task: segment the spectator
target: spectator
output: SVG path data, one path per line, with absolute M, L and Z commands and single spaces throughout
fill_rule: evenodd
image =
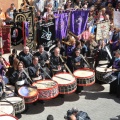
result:
M 5 24 L 5 22 L 4 22 L 6 18 L 5 15 L 5 14 L 6 13 L 2 12 L 2 8 L 0 8 L 0 19 L 3 23 L 4 26 Z
M 45 5 L 44 0 L 34 0 L 33 4 L 35 7 L 35 11 L 38 12 L 39 11 L 43 13 L 44 11 L 44 7 Z
M 54 119 L 53 115 L 48 115 L 47 118 L 47 120 L 54 120 Z
M 15 6 L 13 2 L 10 6 L 11 7 L 7 9 L 6 14 L 6 24 L 8 24 L 8 25 L 13 23 L 13 15 L 15 8 Z
M 49 15 L 53 15 L 51 4 L 49 4 L 47 8 L 47 12 L 44 13 L 43 18 L 44 19 L 48 19 Z

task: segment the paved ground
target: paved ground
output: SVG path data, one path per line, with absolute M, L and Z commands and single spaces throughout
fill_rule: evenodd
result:
M 47 101 L 45 101 L 45 105 L 44 106 L 40 103 L 38 103 L 35 105 L 29 105 L 29 109 L 26 113 L 16 116 L 20 119 L 18 120 L 46 120 L 46 118 L 48 114 L 52 114 L 54 116 L 55 120 L 64 120 L 64 115 L 65 115 L 67 110 L 73 108 L 71 107 L 76 107 L 80 110 L 84 111 L 88 113 L 92 120 L 120 120 L 120 99 L 116 98 L 116 96 L 112 95 L 109 94 L 109 84 L 99 85 L 100 84 L 95 84 L 89 87 L 85 87 L 84 90 L 81 95 L 78 95 L 74 93 L 69 95 L 66 95 L 65 98 L 62 98 L 58 97 L 54 99 Z M 8 55 L 5 55 L 6 59 Z M 21 46 L 20 49 L 22 48 Z
M 88 113 L 92 120 L 120 120 L 120 99 L 116 98 L 116 96 L 108 94 L 109 90 L 109 85 L 107 84 L 101 85 L 97 84 L 93 84 L 95 85 L 89 87 L 85 87 L 84 90 L 81 95 L 78 95 L 74 93 L 69 95 L 66 95 L 65 98 L 62 98 L 58 97 L 54 99 L 47 101 L 46 100 L 44 107 L 41 103 L 37 103 L 35 106 L 31 104 L 30 106 L 29 104 L 29 110 L 25 113 L 20 116 L 21 115 L 17 116 L 21 120 L 46 120 L 46 116 L 49 114 L 55 115 L 54 116 L 55 120 L 64 120 L 64 115 L 65 115 L 67 110 L 73 108 L 71 107 L 76 107 L 80 110 L 84 111 Z

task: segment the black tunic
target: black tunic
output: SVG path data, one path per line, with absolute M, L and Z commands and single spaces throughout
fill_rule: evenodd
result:
M 58 69 L 59 64 L 62 68 L 63 69 L 64 69 L 64 65 L 60 58 L 61 57 L 58 57 L 54 55 L 53 54 L 50 58 L 50 68 L 53 69 Z
M 9 58 L 9 62 L 12 67 L 13 65 L 14 59 L 14 55 L 10 55 Z M 17 59 L 19 59 L 18 55 L 17 54 Z
M 72 65 L 74 70 L 78 69 L 83 68 L 85 67 L 85 63 L 81 56 L 73 56 L 72 59 Z
M 45 66 L 45 62 L 50 59 L 49 58 L 49 57 L 46 51 L 45 50 L 42 54 L 39 52 L 37 52 L 33 55 L 36 56 L 37 56 L 39 60 L 40 65 L 43 67 Z
M 28 82 L 27 81 L 27 77 L 25 73 L 23 72 L 21 72 L 17 70 L 16 71 L 15 70 L 10 78 L 14 84 L 15 83 L 18 81 L 26 80 L 26 85 Z M 19 74 L 21 74 L 20 76 L 19 78 Z
M 30 54 L 26 54 L 22 51 L 19 55 L 19 60 L 23 62 L 26 68 L 30 66 L 32 63 L 32 55 Z
M 44 78 L 44 73 L 43 75 L 42 70 L 40 70 L 39 66 L 31 65 L 32 66 L 28 67 L 29 76 L 32 78 L 34 78 L 38 77 L 36 74 L 39 69 L 40 74 L 39 72 L 39 76 L 41 76 L 43 80 Z

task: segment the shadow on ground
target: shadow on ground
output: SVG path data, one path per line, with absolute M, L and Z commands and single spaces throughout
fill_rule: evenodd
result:
M 115 117 L 117 118 L 110 118 L 110 120 L 120 120 L 120 115 L 118 116 Z
M 28 106 L 27 110 L 22 113 L 23 114 L 36 114 L 40 113 L 44 111 L 44 105 L 38 102 L 37 101 L 35 105 L 31 104 L 28 104 Z

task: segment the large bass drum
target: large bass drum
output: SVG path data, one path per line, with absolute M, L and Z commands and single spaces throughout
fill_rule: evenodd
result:
M 117 79 L 116 78 L 116 77 L 110 74 L 112 74 L 112 66 L 111 68 L 107 68 L 107 71 L 105 71 L 105 68 L 108 66 L 106 65 L 102 65 L 104 66 L 96 67 L 96 76 L 97 80 L 101 81 L 105 83 L 109 83 Z
M 4 115 L 0 115 L 0 120 L 19 120 L 17 118 L 11 115 L 5 114 Z
M 8 102 L 12 103 L 13 106 L 16 114 L 19 113 L 23 112 L 25 109 L 25 104 L 24 99 L 23 99 L 19 97 L 9 97 L 1 100 L 4 101 L 10 101 Z
M 74 71 L 73 74 L 76 78 L 77 80 L 77 85 L 80 86 L 89 86 L 95 83 L 95 75 L 94 71 L 88 68 L 82 68 L 84 69 L 79 69 Z
M 4 101 L 0 101 L 0 115 L 7 114 L 7 115 L 11 115 L 15 116 L 15 113 L 13 105 L 11 103 Z M 1 120 L 1 119 L 0 118 L 0 120 Z
M 59 89 L 59 93 L 62 94 L 69 94 L 74 92 L 77 88 L 77 83 L 75 77 L 68 73 L 60 73 L 56 74 L 51 78 L 58 83 Z
M 38 90 L 39 94 L 39 95 L 38 99 L 41 100 L 46 100 L 54 98 L 59 94 L 58 85 L 58 83 L 54 81 L 50 80 L 45 80 L 41 81 L 38 81 L 34 83 L 33 82 L 33 86 L 36 86 Z
M 19 87 L 18 93 L 23 99 L 24 97 L 25 103 L 28 103 L 29 104 L 34 102 L 38 100 L 38 93 L 37 88 L 30 87 L 24 86 L 20 88 Z

